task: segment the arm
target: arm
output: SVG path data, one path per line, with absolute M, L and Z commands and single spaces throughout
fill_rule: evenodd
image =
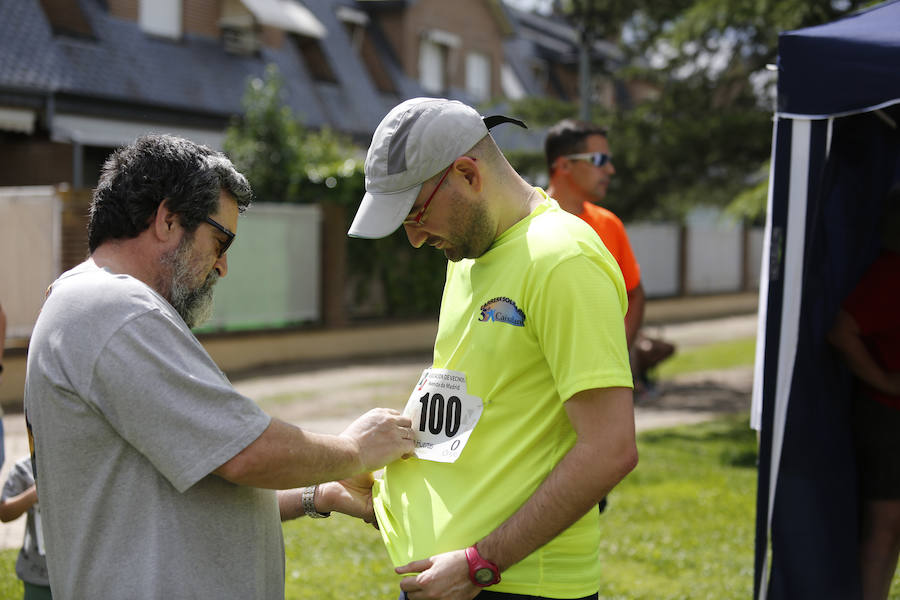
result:
M 393 409 L 371 409 L 352 424 L 338 436 L 312 433 L 274 418 L 261 436 L 213 472 L 232 483 L 272 489 L 285 489 L 348 478 L 361 473 L 370 472 L 412 452 L 414 445 L 410 419 Z
M 634 288 L 627 293 L 628 303 L 628 308 L 625 317 L 625 327 L 627 346 L 630 350 L 632 348 L 643 322 L 645 307 L 645 294 L 641 283 L 639 282 Z
M 329 482 L 319 485 L 316 491 L 314 502 L 315 507 L 318 512 L 330 512 L 335 511 L 359 518 L 368 523 L 375 524 L 375 518 L 371 492 L 373 477 L 371 473 L 365 472 L 353 478 L 336 482 Z M 281 520 L 285 521 L 305 516 L 301 501 L 301 489 L 278 491 L 278 498 Z
M 31 485 L 27 490 L 17 495 L 0 502 L 0 521 L 5 523 L 15 520 L 33 506 L 37 501 L 36 485 Z
M 880 366 L 862 341 L 861 332 L 856 322 L 851 315 L 844 310 L 840 310 L 833 326 L 828 335 L 829 340 L 843 355 L 851 371 L 858 377 L 879 391 L 891 395 L 900 395 L 900 373 L 888 373 Z
M 577 441 L 530 498 L 513 515 L 477 544 L 479 552 L 483 557 L 497 564 L 502 572 L 548 542 L 584 515 L 637 465 L 631 389 L 625 388 L 589 389 L 577 394 L 566 403 L 566 410 L 577 436 Z M 410 563 L 395 570 L 400 574 L 420 573 L 401 581 L 401 589 L 409 593 L 410 600 L 435 598 L 469 600 L 481 590 L 470 582 L 464 548 Z

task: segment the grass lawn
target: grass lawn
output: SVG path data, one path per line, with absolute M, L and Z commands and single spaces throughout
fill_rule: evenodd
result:
M 640 464 L 612 493 L 609 506 L 600 523 L 604 533 L 600 560 L 605 565 L 600 596 L 607 599 L 722 599 L 752 598 L 756 475 L 756 440 L 745 415 L 692 426 L 645 432 L 638 437 Z
M 640 465 L 611 495 L 609 508 L 600 520 L 605 539 L 600 550 L 604 566 L 601 593 L 603 599 L 744 599 L 752 596 L 753 536 L 755 513 L 755 437 L 747 425 L 747 417 L 734 417 L 709 423 L 643 433 L 638 438 Z M 398 577 L 394 576 L 377 532 L 348 518 L 332 518 L 327 521 L 301 520 L 284 525 L 287 554 L 287 599 L 324 598 L 396 598 Z
M 600 595 L 603 600 L 746 599 L 752 597 L 756 443 L 745 416 L 733 416 L 708 423 L 639 433 L 640 466 L 611 493 L 608 508 L 600 520 L 604 540 L 600 551 L 603 568 Z M 286 600 L 396 599 L 398 595 L 397 581 L 376 530 L 348 517 L 336 515 L 324 520 L 301 519 L 284 524 L 286 555 Z M 16 550 L 0 551 L 0 598 L 21 598 L 21 585 L 14 573 Z M 894 581 L 891 598 L 900 600 L 900 575 Z
M 756 441 L 745 414 L 702 424 L 639 433 L 640 465 L 611 493 L 608 509 L 601 518 L 603 571 L 600 596 L 604 600 L 746 599 L 752 597 L 756 475 Z M 284 524 L 286 559 L 286 600 L 374 599 L 393 600 L 398 596 L 398 577 L 394 575 L 377 530 L 340 514 L 324 520 L 301 519 Z M 751 365 L 754 357 L 753 338 L 681 350 L 660 366 L 655 376 L 662 379 L 694 371 Z M 17 550 L 0 551 L 0 599 L 21 597 L 21 584 L 13 574 Z M 890 599 L 900 600 L 900 575 L 895 577 Z
M 611 494 L 609 507 L 600 522 L 605 536 L 600 556 L 604 567 L 601 595 L 605 599 L 746 598 L 751 596 L 755 477 L 755 440 L 744 419 L 735 417 L 710 423 L 639 434 L 640 466 Z M 326 520 L 301 519 L 284 524 L 286 555 L 286 598 L 290 600 L 367 599 L 392 600 L 398 597 L 398 577 L 394 575 L 376 529 L 348 517 L 336 515 Z M 14 575 L 15 550 L 0 551 L 0 598 L 21 597 L 21 585 Z
M 682 349 L 678 348 L 673 356 L 659 365 L 653 374 L 655 379 L 663 380 L 681 374 L 698 371 L 727 369 L 742 366 L 752 366 L 755 359 L 755 336 L 736 340 Z

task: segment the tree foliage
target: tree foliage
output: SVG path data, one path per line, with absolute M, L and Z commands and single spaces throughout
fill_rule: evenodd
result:
M 606 66 L 597 62 L 592 69 L 595 75 L 609 79 L 619 86 L 640 80 L 654 87 L 659 93 L 638 102 L 621 102 L 610 112 L 595 106 L 591 119 L 608 125 L 616 170 L 607 199 L 610 208 L 625 218 L 677 218 L 695 204 L 731 205 L 731 211 L 751 219 L 760 219 L 765 208 L 760 175 L 770 155 L 775 75 L 765 67 L 776 62 L 779 32 L 830 22 L 871 2 L 857 0 L 564 0 L 554 0 L 546 6 L 573 24 L 608 40 L 617 40 L 629 66 L 603 72 Z M 533 122 L 550 125 L 557 118 L 578 116 L 576 104 L 560 105 L 541 101 L 520 109 L 531 114 Z
M 243 99 L 244 115 L 233 120 L 226 133 L 225 150 L 235 164 L 249 179 L 257 201 L 296 203 L 335 203 L 347 206 L 348 229 L 356 207 L 365 192 L 363 167 L 365 151 L 330 129 L 315 131 L 307 128 L 286 105 L 283 80 L 275 66 L 271 64 L 263 77 L 249 81 Z M 401 230 L 380 240 L 347 240 L 347 265 L 353 299 L 351 313 L 363 312 L 369 317 L 405 317 L 437 314 L 447 262 L 439 252 L 414 250 Z
M 276 66 L 270 65 L 266 70 L 264 77 L 251 79 L 247 84 L 243 99 L 244 114 L 233 119 L 226 133 L 225 150 L 235 164 L 249 179 L 258 201 L 296 203 L 331 202 L 343 204 L 355 204 L 361 196 L 364 187 L 363 162 L 363 151 L 353 146 L 349 139 L 326 127 L 317 131 L 309 129 L 295 116 L 285 101 L 284 82 Z

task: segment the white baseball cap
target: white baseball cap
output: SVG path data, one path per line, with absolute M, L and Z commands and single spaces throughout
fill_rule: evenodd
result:
M 407 100 L 393 108 L 381 122 L 373 135 L 365 163 L 365 193 L 348 233 L 350 237 L 367 238 L 383 238 L 394 232 L 408 215 L 424 182 L 440 172 L 478 143 L 495 124 L 510 122 L 526 127 L 521 121 L 500 115 L 483 117 L 473 108 L 461 102 L 439 98 L 420 97 Z

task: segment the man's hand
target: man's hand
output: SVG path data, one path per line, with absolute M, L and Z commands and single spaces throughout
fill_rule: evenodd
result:
M 361 519 L 377 528 L 372 499 L 372 488 L 374 481 L 372 473 L 366 472 L 338 482 L 330 482 L 319 485 L 319 493 L 322 501 L 319 509 L 324 512 L 333 510 Z
M 433 556 L 429 559 L 414 561 L 395 569 L 396 573 L 403 575 L 413 573 L 418 575 L 402 578 L 399 589 L 407 593 L 409 600 L 470 600 L 479 594 L 482 588 L 474 585 L 469 578 L 467 561 L 464 550 L 457 550 Z
M 362 415 L 347 427 L 340 435 L 353 441 L 358 448 L 362 471 L 369 472 L 382 467 L 398 458 L 411 456 L 415 445 L 410 418 L 393 409 L 375 408 Z

